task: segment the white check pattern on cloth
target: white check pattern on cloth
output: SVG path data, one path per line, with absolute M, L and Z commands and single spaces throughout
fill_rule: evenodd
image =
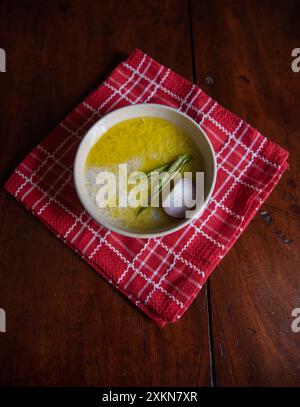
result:
M 156 322 L 160 325 L 177 320 L 189 306 L 214 268 L 227 252 L 240 235 L 280 178 L 286 167 L 287 152 L 271 142 L 242 120 L 226 110 L 208 96 L 198 87 L 192 84 L 137 49 L 126 61 L 118 66 L 105 82 L 71 113 L 47 138 L 32 151 L 18 167 L 7 183 L 6 188 L 53 231 L 61 239 Z M 202 216 L 180 231 L 162 238 L 144 240 L 124 237 L 108 230 L 95 222 L 82 208 L 75 193 L 72 178 L 72 167 L 76 150 L 81 139 L 89 127 L 105 113 L 125 105 L 150 102 L 165 104 L 176 108 L 187 114 L 203 127 L 210 138 L 216 152 L 218 171 L 216 187 L 209 205 Z

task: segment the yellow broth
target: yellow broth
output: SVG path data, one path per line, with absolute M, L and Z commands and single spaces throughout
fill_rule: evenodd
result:
M 119 170 L 118 164 L 128 164 L 128 175 L 134 171 L 148 172 L 176 159 L 181 154 L 186 153 L 191 155 L 192 159 L 182 167 L 181 172 L 188 171 L 194 173 L 202 170 L 201 158 L 197 152 L 197 148 L 191 139 L 184 131 L 165 119 L 145 117 L 126 120 L 119 123 L 108 130 L 95 144 L 89 152 L 86 162 L 87 183 L 93 196 L 93 178 L 97 171 L 110 171 L 117 174 Z M 162 208 L 147 208 L 137 216 L 137 208 L 128 207 L 123 208 L 117 207 L 98 208 L 102 215 L 119 225 L 136 229 L 149 230 L 170 225 L 177 221 L 165 214 Z

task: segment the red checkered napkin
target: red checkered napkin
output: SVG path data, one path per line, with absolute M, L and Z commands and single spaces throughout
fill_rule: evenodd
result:
M 54 131 L 31 152 L 17 168 L 6 184 L 6 189 L 19 200 L 50 229 L 108 281 L 123 293 L 158 324 L 162 326 L 168 322 L 174 322 L 181 317 L 197 295 L 206 279 L 238 238 L 272 190 L 287 167 L 288 152 L 266 138 L 248 124 L 218 104 L 199 88 L 160 64 L 139 50 L 135 50 L 125 62 L 121 63 L 97 89 L 56 127 Z M 193 118 L 207 132 L 216 153 L 218 170 L 216 184 L 212 199 L 202 216 L 180 231 L 164 237 L 146 240 L 126 237 L 110 231 L 93 220 L 81 206 L 74 189 L 72 168 L 77 147 L 85 132 L 104 114 L 125 105 L 138 103 L 159 103 L 174 107 Z

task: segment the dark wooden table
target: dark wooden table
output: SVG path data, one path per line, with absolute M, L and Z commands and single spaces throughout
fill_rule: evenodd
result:
M 7 312 L 7 333 L 0 333 L 0 384 L 21 386 L 78 385 L 213 385 L 218 386 L 239 385 L 300 385 L 300 335 L 291 331 L 292 310 L 300 306 L 300 205 L 299 201 L 300 113 L 300 75 L 291 70 L 291 50 L 300 46 L 300 1 L 292 1 L 159 0 L 151 1 L 126 0 L 94 1 L 21 1 L 5 0 L 0 2 L 0 46 L 7 52 L 7 73 L 0 73 L 0 127 L 1 179 L 2 185 L 17 163 L 118 63 L 137 46 L 164 64 L 201 86 L 206 92 L 290 151 L 290 167 L 263 208 L 272 218 L 257 216 L 214 273 L 194 303 L 179 322 L 160 329 L 112 288 L 2 189 L 0 205 L 0 306 Z

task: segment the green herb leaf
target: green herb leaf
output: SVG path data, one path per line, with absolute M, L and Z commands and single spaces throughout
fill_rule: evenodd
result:
M 160 178 L 158 183 L 154 186 L 152 195 L 149 198 L 147 203 L 139 208 L 137 212 L 137 216 L 145 209 L 151 205 L 151 204 L 157 197 L 162 190 L 173 178 L 181 169 L 184 164 L 191 160 L 191 156 L 187 154 L 180 154 L 177 159 L 163 166 L 151 171 L 146 176 L 150 176 L 155 173 L 159 173 L 163 172 L 162 177 Z

